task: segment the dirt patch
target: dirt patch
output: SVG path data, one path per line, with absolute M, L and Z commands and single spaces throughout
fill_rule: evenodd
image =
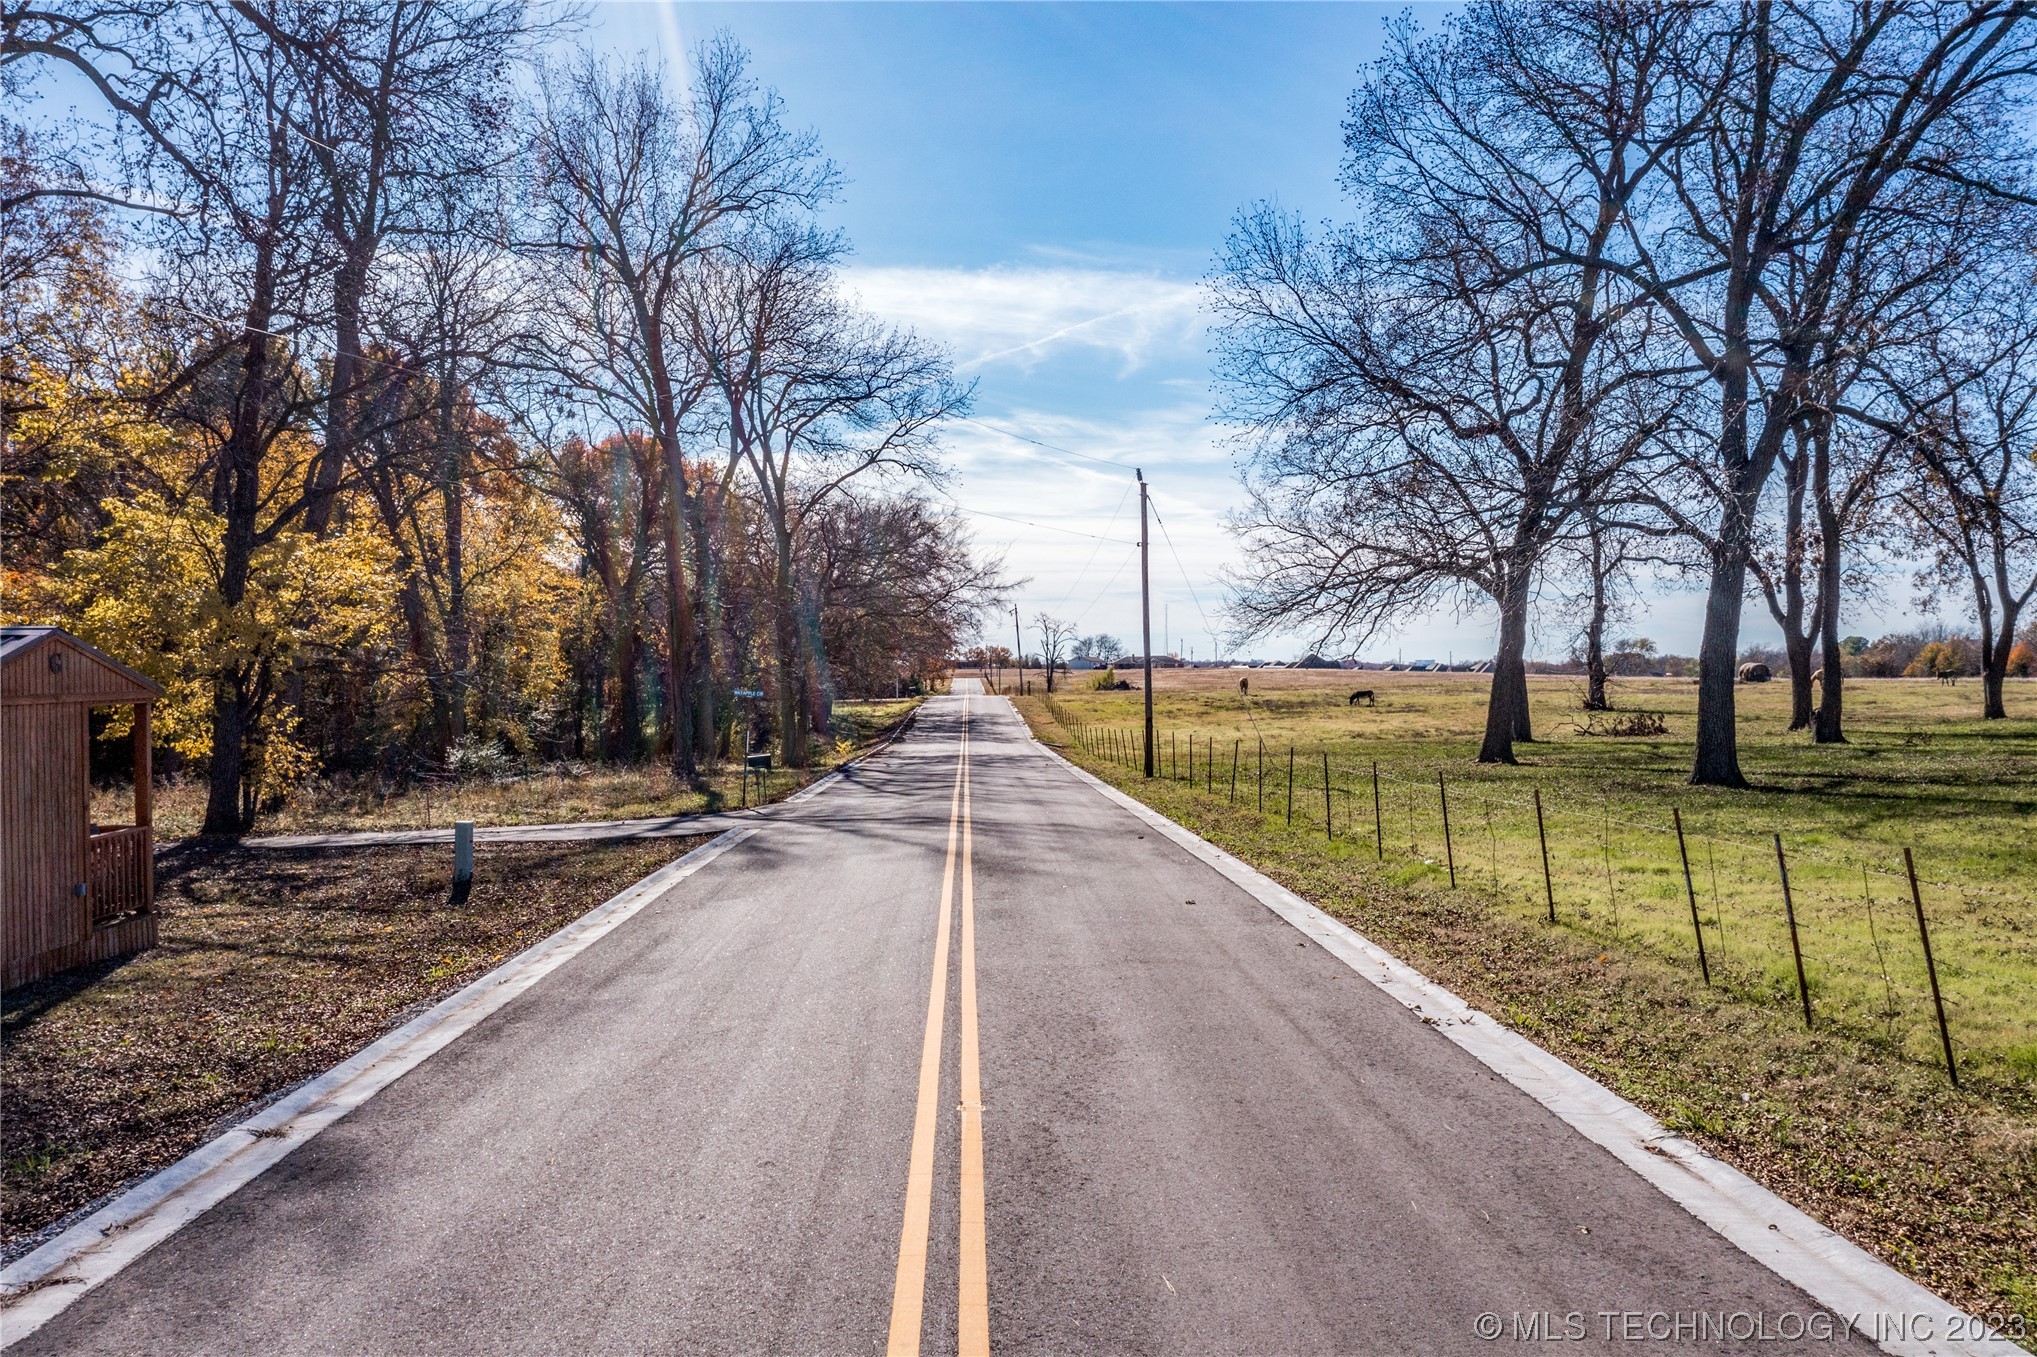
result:
M 705 840 L 669 839 L 650 843 L 488 846 L 479 857 L 471 893 L 453 903 L 450 855 L 443 846 L 283 852 L 185 845 L 158 859 L 161 945 L 145 954 L 20 987 L 5 994 L 0 1079 L 7 1089 L 7 1115 L 0 1129 L 0 1229 L 10 1245 L 137 1177 L 165 1166 L 202 1143 L 232 1114 L 330 1068 L 407 1018 Z

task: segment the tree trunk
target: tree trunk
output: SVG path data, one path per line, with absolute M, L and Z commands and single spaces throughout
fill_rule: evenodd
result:
M 1811 692 L 1811 679 L 1814 669 L 1812 654 L 1813 636 L 1800 633 L 1794 625 L 1784 630 L 1784 641 L 1791 688 L 1791 715 L 1789 731 L 1810 729 L 1813 719 L 1813 704 Z
M 797 601 L 794 595 L 790 533 L 782 523 L 775 525 L 774 606 L 775 657 L 777 676 L 777 705 L 781 758 L 787 768 L 801 768 L 806 765 L 807 739 L 806 723 L 802 718 L 796 618 Z
M 1785 499 L 1783 554 L 1780 566 L 1780 600 L 1773 580 L 1763 578 L 1764 597 L 1783 636 L 1791 694 L 1791 714 L 1788 728 L 1791 732 L 1808 729 L 1812 723 L 1811 648 L 1819 630 L 1814 617 L 1810 626 L 1805 625 L 1806 603 L 1803 582 L 1804 563 L 1808 552 L 1808 537 L 1805 526 L 1805 502 L 1810 483 L 1812 433 L 1800 426 L 1792 431 L 1797 450 L 1794 459 L 1784 459 Z
M 2013 632 L 2005 628 L 2002 634 L 1983 656 L 1982 672 L 1984 719 L 2005 719 L 2004 690 L 2009 654 L 2013 647 Z
M 306 509 L 305 527 L 322 538 L 335 522 L 339 488 L 353 437 L 353 406 L 366 369 L 361 359 L 360 317 L 367 288 L 369 261 L 358 246 L 349 250 L 334 275 L 332 296 L 335 346 L 330 387 L 326 402 L 326 436 L 312 472 L 313 495 Z
M 1983 719 L 2005 719 L 2004 690 L 2008 657 L 2014 643 L 2016 617 L 2013 610 L 2006 611 L 1998 630 L 1992 627 L 1993 619 L 1987 610 L 1981 612 L 1981 641 L 1980 664 L 1983 694 Z
M 1747 534 L 1744 524 L 1736 532 L 1729 521 L 1712 568 L 1699 655 L 1698 713 L 1693 768 L 1689 781 L 1694 785 L 1747 786 L 1737 761 L 1736 670 L 1738 640 L 1748 561 Z
M 445 623 L 448 676 L 446 699 L 449 737 L 455 744 L 467 734 L 467 705 L 472 662 L 470 627 L 464 561 L 464 442 L 451 415 L 453 373 L 448 373 L 439 386 L 443 409 L 440 426 L 447 611 Z
M 693 605 L 695 636 L 691 654 L 691 672 L 686 676 L 693 726 L 693 743 L 696 763 L 701 757 L 713 758 L 721 743 L 715 677 L 715 638 L 718 615 L 718 588 L 712 544 L 714 505 L 709 478 L 702 473 L 690 498 L 689 522 L 693 557 Z
M 625 618 L 614 639 L 613 678 L 618 690 L 616 700 L 608 715 L 607 753 L 614 762 L 634 763 L 643 756 L 641 677 L 642 643 L 634 627 Z
M 1821 546 L 1818 595 L 1819 601 L 1818 626 L 1823 677 L 1813 730 L 1814 744 L 1847 743 L 1843 730 L 1843 666 L 1845 657 L 1841 649 L 1839 620 L 1842 574 L 1843 527 L 1832 501 L 1830 482 L 1830 425 L 1828 420 L 1821 422 L 1815 446 L 1814 492 Z
M 667 725 L 671 736 L 670 759 L 674 775 L 691 776 L 695 770 L 693 727 L 686 699 L 694 651 L 694 618 L 685 570 L 687 537 L 683 530 L 687 493 L 683 461 L 674 432 L 664 440 L 667 509 L 662 522 L 666 564 L 667 648 L 665 656 Z
M 1512 745 L 1528 724 L 1524 657 L 1530 596 L 1525 578 L 1512 578 L 1500 603 L 1501 625 L 1492 679 L 1484 738 L 1476 760 L 1482 763 L 1517 763 Z
M 1727 500 L 1723 503 L 1718 543 L 1714 551 L 1699 656 L 1698 708 L 1691 784 L 1741 788 L 1748 785 L 1737 760 L 1736 676 L 1738 646 L 1751 549 L 1752 531 L 1761 483 L 1772 460 L 1747 456 L 1747 375 L 1740 366 L 1721 383 L 1723 411 L 1720 460 L 1727 482 Z
M 1585 709 L 1589 711 L 1610 711 L 1604 655 L 1604 634 L 1609 608 L 1609 600 L 1599 560 L 1597 546 L 1594 542 L 1592 607 L 1587 625 L 1585 659 L 1587 682 Z
M 260 468 L 263 452 L 263 425 L 272 378 L 271 339 L 275 287 L 273 247 L 262 242 L 256 252 L 240 376 L 229 433 L 220 455 L 222 463 L 214 484 L 213 507 L 224 519 L 218 592 L 223 613 L 231 617 L 244 605 L 255 547 L 261 499 Z M 252 819 L 244 793 L 248 745 L 260 712 L 251 710 L 251 671 L 247 660 L 223 661 L 212 677 L 213 715 L 207 803 L 201 834 L 238 836 L 251 827 Z
M 1813 730 L 1814 744 L 1847 743 L 1843 731 L 1843 667 L 1845 656 L 1840 646 L 1838 609 L 1834 606 L 1824 609 L 1821 621 L 1821 660 L 1823 673 L 1820 698 Z

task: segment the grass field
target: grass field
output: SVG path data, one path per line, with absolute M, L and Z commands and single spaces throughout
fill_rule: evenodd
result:
M 1647 740 L 1588 734 L 1573 680 L 1531 679 L 1538 741 L 1513 769 L 1473 765 L 1488 679 L 1478 676 L 1252 670 L 1250 703 L 1237 694 L 1238 670 L 1156 673 L 1161 776 L 1143 779 L 1135 755 L 1142 694 L 1072 690 L 1018 702 L 1036 733 L 1075 761 L 1257 866 L 1869 1249 L 1976 1313 L 2037 1319 L 2037 849 L 2037 684 L 2012 685 L 2009 722 L 1974 720 L 1977 691 L 1893 680 L 1849 684 L 1850 745 L 1822 750 L 1787 732 L 1783 685 L 1741 689 L 1742 763 L 1756 789 L 1734 793 L 1686 786 L 1695 694 L 1689 682 L 1627 680 L 1614 695 L 1623 712 L 1660 712 L 1668 734 Z M 1963 1087 L 1948 1083 L 1900 849 L 1914 849 Z M 1772 836 L 1782 837 L 1813 1006 L 1813 1026 L 1803 1024 Z M 1702 980 L 1671 810 L 1684 818 L 1712 984 Z M 1551 859 L 1545 887 L 1533 805 L 1539 788 Z M 1377 690 L 1377 709 L 1344 704 L 1354 687 Z M 1451 850 L 1444 850 L 1439 772 L 1449 799 Z M 1291 821 L 1287 789 L 1289 745 L 1296 751 Z M 1373 762 L 1380 768 L 1380 816 L 1373 814 Z M 1322 808 L 1328 759 L 1331 816 Z
M 1962 1065 L 1996 1077 L 2037 1080 L 2037 683 L 2011 683 L 2011 721 L 1976 720 L 1977 688 L 1907 680 L 1851 681 L 1847 689 L 1849 744 L 1821 747 L 1788 732 L 1786 684 L 1741 688 L 1742 763 L 1755 789 L 1734 792 L 1686 786 L 1696 689 L 1688 680 L 1625 680 L 1616 692 L 1617 715 L 1659 713 L 1669 733 L 1640 738 L 1591 734 L 1573 679 L 1530 680 L 1537 743 L 1522 747 L 1519 767 L 1473 764 L 1485 703 L 1486 676 L 1254 670 L 1250 698 L 1239 697 L 1236 670 L 1158 672 L 1155 693 L 1162 773 L 1223 801 L 1263 811 L 1336 854 L 1371 855 L 1394 880 L 1457 884 L 1525 915 L 1546 915 L 1552 894 L 1560 924 L 1620 947 L 1645 949 L 1699 969 L 1693 895 L 1714 983 L 1764 1002 L 1800 1003 L 1774 836 L 1781 838 L 1814 1019 L 1877 1035 L 1915 1061 L 1944 1059 L 1902 849 L 1912 849 L 1950 1030 Z M 1055 695 L 1058 717 L 1094 758 L 1135 760 L 1142 695 L 1075 690 Z M 1692 876 L 1687 890 L 1672 810 L 1681 815 Z M 1378 707 L 1346 705 L 1346 694 L 1361 685 L 1377 691 Z
M 733 761 L 711 771 L 696 784 L 678 778 L 664 765 L 610 766 L 576 761 L 506 768 L 492 775 L 426 779 L 395 787 L 370 776 L 320 779 L 295 790 L 283 806 L 259 817 L 256 834 L 443 827 L 460 818 L 492 826 L 662 816 L 714 811 L 757 800 L 760 784 L 753 776 L 745 792 L 740 764 Z M 891 731 L 920 701 L 914 699 L 836 704 L 833 714 L 836 739 L 807 770 L 773 769 L 762 785 L 763 793 L 773 800 L 789 795 Z M 201 779 L 173 781 L 158 787 L 153 815 L 159 839 L 195 835 L 203 818 L 206 789 Z M 94 789 L 94 821 L 117 824 L 130 818 L 133 792 L 125 784 Z

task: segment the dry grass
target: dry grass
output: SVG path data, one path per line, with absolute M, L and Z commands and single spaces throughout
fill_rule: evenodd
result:
M 1488 888 L 1482 841 L 1475 872 L 1460 860 L 1462 889 L 1450 890 L 1444 863 L 1400 853 L 1379 864 L 1366 805 L 1359 834 L 1326 841 L 1318 797 L 1313 827 L 1286 825 L 1282 806 L 1231 805 L 1222 757 L 1216 782 L 1152 779 L 1081 747 L 1042 698 L 1019 703 L 1035 730 L 1081 764 L 1297 890 L 1471 1001 L 1748 1172 L 1808 1212 L 1973 1312 L 2037 1317 L 2037 1087 L 2015 1062 L 1988 1060 L 1955 1092 L 1925 1045 L 1922 1058 L 1882 1030 L 1826 1022 L 1805 1031 L 1791 990 L 1702 985 L 1690 958 L 1654 947 L 1629 916 L 1619 932 L 1603 916 L 1580 918 L 1573 898 L 1559 927 L 1539 920 L 1540 877 L 1531 904 Z M 1464 772 L 1477 727 L 1462 724 L 1481 679 L 1254 673 L 1282 744 L 1329 723 L 1370 718 L 1341 707 L 1342 691 L 1362 685 L 1381 688 L 1380 756 Z M 1673 794 L 1674 748 L 1626 764 L 1576 736 L 1528 751 L 1538 775 L 1563 788 L 1591 776 L 1629 782 L 1640 805 Z M 1155 691 L 1162 712 L 1199 719 L 1205 738 L 1217 734 L 1207 705 L 1236 701 L 1236 673 L 1167 674 Z M 1989 801 L 2030 797 L 2028 783 L 1973 787 L 1976 819 L 2000 815 Z M 1056 695 L 1062 716 L 1098 716 L 1090 702 L 1126 702 L 1126 694 Z M 1758 776 L 1773 779 L 1786 751 L 1757 746 L 1749 760 Z M 1992 850 L 2027 862 L 2033 849 L 2025 830 Z M 1813 825 L 1823 811 L 1802 793 L 1785 804 Z M 1907 770 L 1916 779 L 1961 777 L 1956 767 Z M 1929 697 L 1898 689 L 1889 699 L 1907 711 Z M 1769 693 L 1749 704 L 1753 722 L 1771 719 Z M 1708 829 L 1728 833 L 1731 806 L 1715 808 Z M 1549 707 L 1565 700 L 1563 690 L 1545 682 L 1537 695 Z M 1917 832 L 1961 835 L 1962 826 L 1917 825 Z M 2030 740 L 2028 719 L 2005 737 Z
M 261 815 L 255 833 L 266 834 L 443 827 L 460 818 L 491 826 L 667 816 L 717 811 L 757 800 L 761 784 L 752 776 L 746 792 L 738 763 L 726 763 L 693 780 L 679 778 L 663 765 L 615 766 L 574 762 L 506 767 L 492 775 L 423 779 L 397 786 L 371 776 L 323 778 L 297 789 L 282 806 Z M 838 738 L 806 770 L 773 769 L 761 787 L 770 800 L 783 799 L 888 734 L 918 705 L 919 699 L 836 703 L 833 719 Z M 195 836 L 203 818 L 206 789 L 201 779 L 179 779 L 158 787 L 153 811 L 159 839 Z M 95 788 L 92 816 L 97 822 L 120 823 L 131 819 L 132 785 Z
M 147 953 L 17 988 L 6 993 L 0 1077 L 7 1089 L 0 1224 L 10 1245 L 202 1144 L 239 1110 L 331 1067 L 408 1017 L 703 841 L 669 839 L 616 845 L 490 846 L 477 860 L 475 881 L 464 903 L 449 902 L 451 859 L 442 847 L 286 853 L 186 845 L 158 860 L 161 945 Z

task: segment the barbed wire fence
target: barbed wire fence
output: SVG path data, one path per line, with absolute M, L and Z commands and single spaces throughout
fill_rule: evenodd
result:
M 1690 829 L 1679 808 L 1667 808 L 1660 823 L 1619 814 L 1610 788 L 1583 800 L 1574 792 L 1520 791 L 1426 767 L 1418 774 L 1323 744 L 1268 744 L 1263 738 L 1170 729 L 1158 735 L 1160 776 L 1191 791 L 1313 835 L 1338 852 L 1371 857 L 1392 879 L 1439 871 L 1452 889 L 1474 892 L 1513 912 L 1534 914 L 1604 946 L 1647 952 L 1689 969 L 1695 981 L 1749 1001 L 1798 1008 L 1811 1026 L 1865 1035 L 1910 1060 L 1942 1066 L 1956 1084 L 1962 1062 L 2029 1048 L 2034 1007 L 2021 976 L 2037 965 L 2037 898 L 1983 883 L 1944 880 L 1902 845 L 1856 842 L 1834 847 L 1823 832 L 1722 833 Z M 1136 772 L 1141 754 L 1139 729 L 1083 722 L 1056 699 L 1048 708 L 1087 756 Z

